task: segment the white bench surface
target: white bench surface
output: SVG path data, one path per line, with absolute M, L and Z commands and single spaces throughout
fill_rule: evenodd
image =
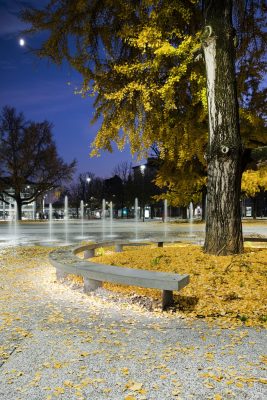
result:
M 74 254 L 78 253 L 78 248 L 73 246 L 70 248 L 56 250 L 50 253 L 50 259 L 53 265 L 62 272 L 80 275 L 86 278 L 104 282 L 112 282 L 116 283 L 143 287 L 150 288 L 154 288 L 173 291 L 174 290 L 178 291 L 180 290 L 189 283 L 189 275 L 183 275 L 147 270 L 121 267 L 112 265 L 100 264 L 78 258 Z M 94 245 L 88 245 L 86 246 L 80 246 L 81 251 L 86 251 L 86 249 L 92 249 Z M 102 244 L 98 243 L 97 246 L 102 247 L 104 243 Z

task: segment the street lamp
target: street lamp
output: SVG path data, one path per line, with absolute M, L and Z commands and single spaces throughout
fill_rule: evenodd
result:
M 47 194 L 44 194 L 43 199 L 43 203 L 42 212 L 43 216 L 45 212 L 45 199 L 47 196 Z
M 86 177 L 86 181 L 89 187 L 90 181 L 91 183 L 91 178 L 90 177 Z M 89 213 L 88 218 L 90 219 L 91 208 L 89 203 Z M 88 192 L 88 196 L 89 198 L 89 194 Z M 90 204 L 90 201 L 89 202 Z
M 146 168 L 146 165 L 141 165 L 140 168 L 141 173 L 143 176 Z

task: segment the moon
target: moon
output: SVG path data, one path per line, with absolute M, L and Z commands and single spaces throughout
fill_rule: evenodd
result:
M 22 48 L 25 44 L 25 40 L 22 38 L 20 38 L 19 40 L 19 44 Z

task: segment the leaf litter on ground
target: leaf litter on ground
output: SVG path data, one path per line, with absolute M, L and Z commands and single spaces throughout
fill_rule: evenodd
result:
M 206 254 L 200 246 L 192 245 L 169 245 L 163 248 L 158 248 L 154 246 L 138 248 L 126 247 L 124 252 L 118 253 L 109 251 L 97 257 L 98 263 L 104 263 L 118 266 L 190 275 L 190 284 L 175 295 L 176 308 L 188 316 L 196 318 L 204 318 L 212 320 L 223 320 L 227 319 L 238 324 L 243 323 L 248 326 L 266 325 L 267 319 L 266 301 L 267 265 L 267 249 L 247 248 L 243 254 L 228 256 L 218 256 Z M 124 293 L 135 293 L 141 296 L 147 296 L 160 301 L 161 291 L 152 289 L 138 288 L 105 283 L 106 288 Z

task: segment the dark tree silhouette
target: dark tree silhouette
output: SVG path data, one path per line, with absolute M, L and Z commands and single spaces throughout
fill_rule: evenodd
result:
M 27 204 L 35 200 L 49 190 L 56 188 L 64 182 L 70 180 L 75 169 L 76 162 L 75 160 L 68 164 L 63 161 L 58 155 L 55 143 L 52 136 L 52 124 L 47 121 L 38 123 L 30 121 L 26 121 L 22 113 L 17 114 L 15 108 L 5 106 L 2 110 L 0 118 L 0 192 L 4 195 L 12 197 L 17 203 L 18 219 L 22 218 L 22 205 Z M 27 191 L 26 189 L 30 184 L 31 190 Z

